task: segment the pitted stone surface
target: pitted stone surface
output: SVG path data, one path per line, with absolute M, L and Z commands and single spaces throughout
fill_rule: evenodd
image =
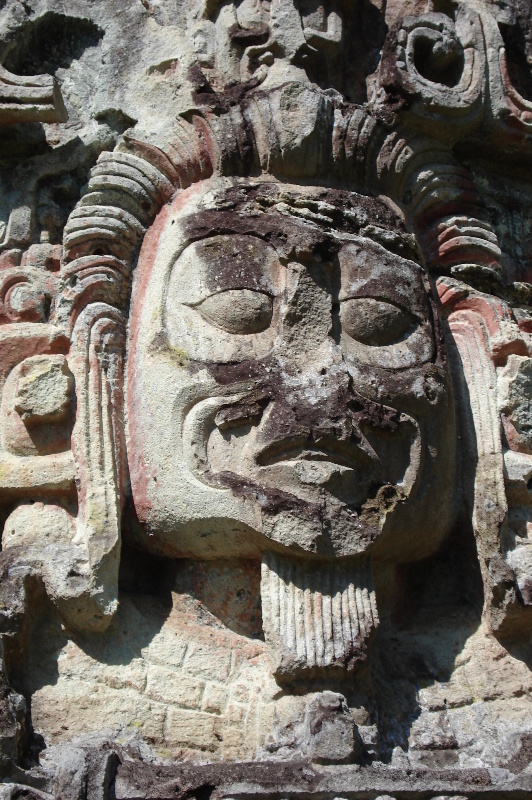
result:
M 297 797 L 344 800 L 474 800 L 532 797 L 532 185 L 532 14 L 529 0 L 463 2 L 338 0 L 134 0 L 6 0 L 0 3 L 0 614 L 0 797 L 75 800 Z

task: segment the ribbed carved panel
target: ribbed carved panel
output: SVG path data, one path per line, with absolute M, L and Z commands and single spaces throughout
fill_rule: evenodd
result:
M 371 565 L 368 559 L 351 562 L 295 562 L 273 553 L 268 553 L 263 557 L 261 587 L 263 624 L 266 641 L 281 652 L 281 669 L 328 667 L 334 665 L 351 669 L 365 657 L 367 639 L 378 624 L 378 619 Z

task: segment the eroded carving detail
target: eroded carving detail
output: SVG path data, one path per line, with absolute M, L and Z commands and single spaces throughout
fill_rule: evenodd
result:
M 187 4 L 142 1 L 122 33 L 136 58 L 117 48 L 121 2 L 101 22 L 103 32 L 56 69 L 65 87 L 65 107 L 54 76 L 15 77 L 1 67 L 0 123 L 46 123 L 5 168 L 0 237 L 0 498 L 3 526 L 0 620 L 4 651 L 0 716 L 6 797 L 155 797 L 163 794 L 241 796 L 243 783 L 257 791 L 289 797 L 294 790 L 341 798 L 514 796 L 531 791 L 529 769 L 532 452 L 530 412 L 532 325 L 528 227 L 531 98 L 527 96 L 526 47 L 522 8 L 438 3 L 427 7 L 299 0 Z M 4 20 L 6 40 L 17 36 L 17 14 L 38 36 L 58 2 L 41 14 L 8 0 Z M 84 85 L 99 68 L 102 85 L 91 99 Z M 65 29 L 75 34 L 78 16 L 95 14 L 81 3 Z M 31 725 L 52 747 L 44 758 Z

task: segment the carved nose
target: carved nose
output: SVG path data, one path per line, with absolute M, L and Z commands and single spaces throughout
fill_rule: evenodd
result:
M 277 435 L 330 436 L 345 438 L 351 435 L 352 427 L 349 418 L 348 409 L 350 401 L 356 399 L 352 392 L 351 378 L 343 361 L 333 356 L 329 350 L 324 358 L 315 358 L 305 363 L 300 362 L 291 369 L 281 370 L 274 378 L 270 389 L 272 405 L 269 416 L 272 425 L 277 428 Z
M 283 382 L 285 386 L 300 390 L 307 398 L 310 403 L 314 401 L 319 403 L 325 398 L 337 392 L 347 390 L 352 381 L 348 368 L 340 348 L 333 340 L 324 325 L 322 332 L 324 339 L 318 347 L 311 345 L 306 347 L 302 341 L 300 354 L 289 353 L 290 362 L 283 371 Z M 302 338 L 308 332 L 304 331 Z
M 269 392 L 270 407 L 264 432 L 267 438 L 277 438 L 297 436 L 306 437 L 318 444 L 323 440 L 335 440 L 354 444 L 365 438 L 364 432 L 369 429 L 392 432 L 397 428 L 399 414 L 394 409 L 368 399 L 359 393 L 338 346 L 330 343 L 312 358 L 308 353 L 308 363 L 298 361 L 296 368 L 282 370 L 273 377 Z

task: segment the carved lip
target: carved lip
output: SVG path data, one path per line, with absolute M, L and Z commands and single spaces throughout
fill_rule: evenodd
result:
M 328 462 L 351 469 L 358 469 L 362 465 L 378 459 L 375 454 L 374 458 L 354 442 L 343 442 L 330 438 L 324 439 L 318 444 L 308 439 L 294 437 L 275 442 L 269 445 L 256 456 L 256 461 L 259 466 L 270 466 L 280 462 L 297 461 L 303 460 Z

